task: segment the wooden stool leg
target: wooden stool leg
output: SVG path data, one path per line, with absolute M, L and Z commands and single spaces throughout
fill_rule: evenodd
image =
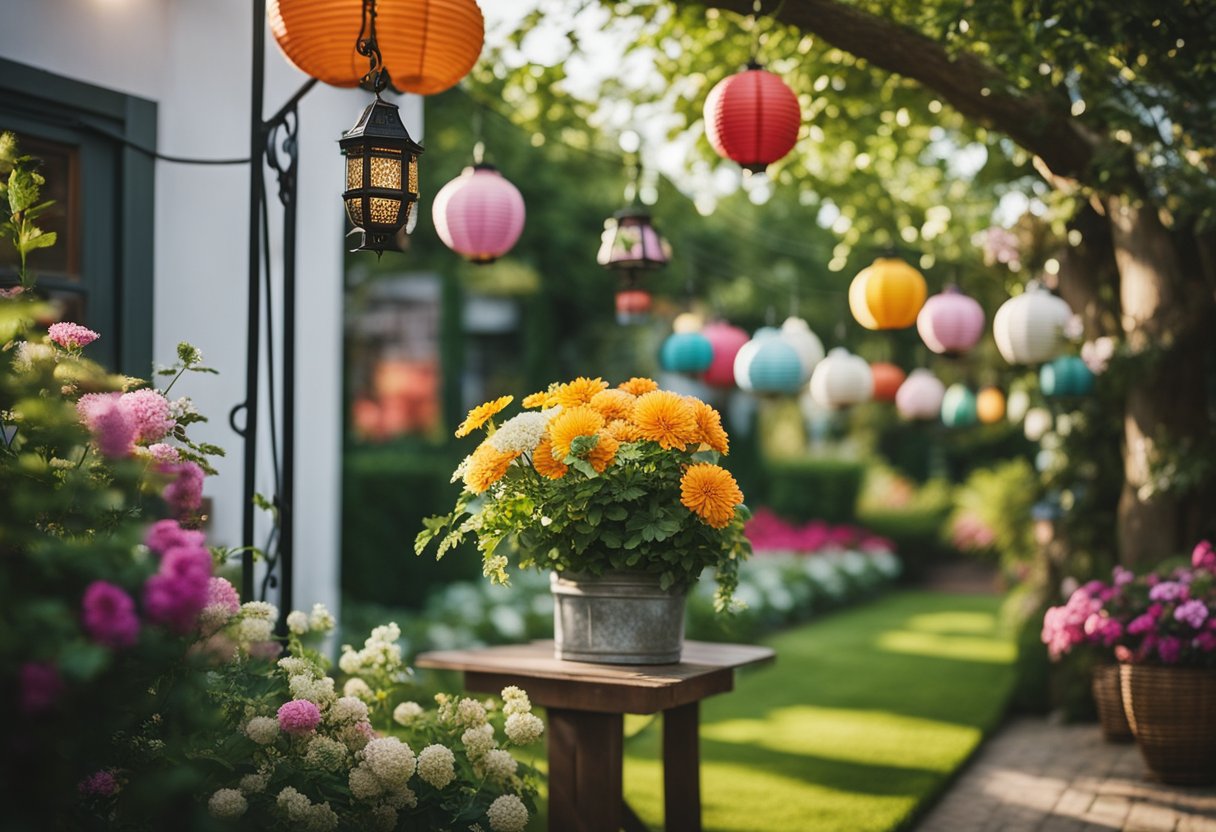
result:
M 663 711 L 663 759 L 665 822 L 665 832 L 698 832 L 702 830 L 699 769 L 699 702 L 694 702 Z
M 547 712 L 548 724 L 549 798 L 549 832 L 620 832 L 622 820 L 622 771 L 623 715 L 549 708 Z

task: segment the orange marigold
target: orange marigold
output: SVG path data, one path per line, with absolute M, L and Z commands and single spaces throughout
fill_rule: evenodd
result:
M 487 442 L 483 442 L 473 453 L 467 466 L 463 480 L 470 491 L 480 494 L 504 476 L 512 461 L 521 455 L 517 452 L 501 452 Z
M 681 503 L 696 514 L 707 524 L 715 528 L 724 528 L 734 519 L 736 507 L 742 503 L 743 495 L 732 475 L 724 469 L 716 465 L 702 463 L 690 466 L 685 472 L 681 480 Z
M 621 419 L 630 419 L 636 399 L 634 395 L 618 389 L 606 389 L 594 395 L 589 404 L 603 415 L 606 421 L 610 422 Z
M 665 449 L 677 448 L 683 450 L 688 443 L 698 443 L 699 435 L 696 418 L 692 406 L 678 394 L 667 391 L 657 390 L 640 396 L 635 405 L 632 419 L 643 439 L 657 442 Z
M 566 408 L 574 407 L 588 404 L 595 395 L 608 387 L 607 383 L 600 378 L 591 379 L 584 377 L 580 377 L 557 388 L 551 401 L 546 405 L 559 404 Z
M 567 473 L 569 466 L 555 457 L 551 438 L 547 434 L 532 453 L 533 466 L 540 475 L 548 479 L 559 479 Z
M 508 395 L 480 405 L 470 410 L 466 418 L 456 430 L 455 436 L 459 438 L 466 436 L 474 430 L 482 426 L 496 414 L 504 409 L 514 400 L 513 396 Z
M 617 419 L 609 422 L 605 431 L 621 443 L 634 442 L 639 440 L 641 436 L 639 429 L 632 422 L 622 419 Z
M 587 459 L 597 473 L 601 473 L 612 464 L 619 448 L 619 441 L 608 433 L 599 433 L 596 446 L 587 454 Z
M 718 411 L 711 406 L 700 400 L 693 400 L 693 408 L 701 443 L 724 455 L 729 454 L 729 438 L 722 425 L 721 416 Z
M 598 411 L 588 405 L 571 407 L 564 410 L 549 423 L 549 430 L 554 456 L 559 460 L 563 460 L 569 455 L 572 443 L 578 436 L 594 436 L 605 426 L 605 421 Z
M 618 385 L 618 389 L 622 390 L 636 396 L 640 396 L 659 389 L 657 382 L 649 378 L 643 377 L 634 377 Z

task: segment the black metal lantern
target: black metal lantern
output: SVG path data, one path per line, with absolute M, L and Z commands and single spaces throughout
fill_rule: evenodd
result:
M 424 150 L 409 135 L 400 117 L 398 106 L 377 98 L 365 109 L 355 125 L 344 133 L 339 143 L 346 160 L 346 187 L 343 197 L 348 217 L 362 237 L 357 250 L 381 252 L 394 247 L 397 232 L 406 225 L 419 195 L 418 182 L 418 157 Z
M 627 271 L 656 269 L 666 266 L 670 256 L 670 248 L 651 224 L 650 214 L 638 206 L 632 206 L 616 213 L 613 217 L 605 221 L 601 245 L 597 258 L 598 263 L 608 269 Z

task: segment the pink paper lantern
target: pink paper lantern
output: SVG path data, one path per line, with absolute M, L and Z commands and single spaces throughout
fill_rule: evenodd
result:
M 977 344 L 983 333 L 985 321 L 984 311 L 978 302 L 952 286 L 946 288 L 942 293 L 929 298 L 917 316 L 917 329 L 923 341 L 935 354 L 958 354 L 966 352 Z
M 433 204 L 433 220 L 438 236 L 450 249 L 478 264 L 490 263 L 507 253 L 517 241 L 523 229 L 525 218 L 525 205 L 519 190 L 491 165 L 479 164 L 463 170 L 461 175 L 449 182 L 436 194 Z
M 897 410 L 906 420 L 934 420 L 938 418 L 945 393 L 944 385 L 928 369 L 918 368 L 912 372 L 898 390 L 895 399 Z
M 713 322 L 703 327 L 702 334 L 710 341 L 713 351 L 713 357 L 710 365 L 704 374 L 703 379 L 709 385 L 721 388 L 729 388 L 735 385 L 734 367 L 735 359 L 739 351 L 750 339 L 746 331 L 725 322 Z

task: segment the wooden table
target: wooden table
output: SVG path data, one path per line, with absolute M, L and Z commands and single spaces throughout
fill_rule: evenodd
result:
M 682 662 L 673 665 L 629 666 L 562 661 L 554 658 L 552 641 L 539 641 L 528 644 L 423 653 L 414 660 L 416 667 L 463 671 L 466 690 L 496 694 L 509 684 L 525 688 L 533 702 L 548 709 L 549 827 L 550 832 L 614 832 L 646 829 L 622 799 L 623 715 L 663 712 L 664 823 L 667 832 L 699 832 L 701 828 L 698 725 L 700 699 L 733 689 L 735 668 L 774 660 L 774 651 L 765 647 L 685 641 Z

